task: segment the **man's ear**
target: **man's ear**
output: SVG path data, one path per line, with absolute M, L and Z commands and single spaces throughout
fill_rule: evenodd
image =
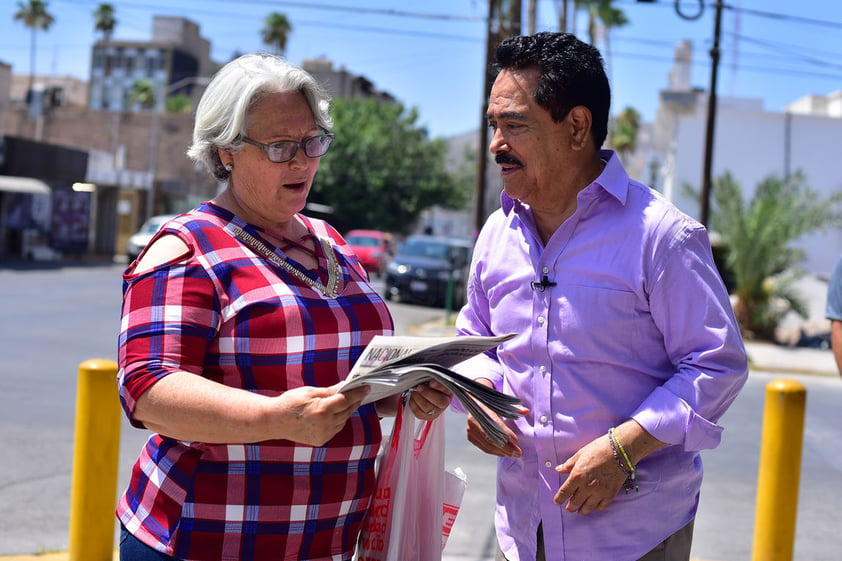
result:
M 570 109 L 567 117 L 567 121 L 570 127 L 571 143 L 571 149 L 580 150 L 589 145 L 591 136 L 592 116 L 590 110 L 586 107 L 582 105 L 577 105 Z

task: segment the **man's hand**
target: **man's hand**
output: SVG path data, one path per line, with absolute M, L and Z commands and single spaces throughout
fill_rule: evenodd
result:
M 554 502 L 560 505 L 566 504 L 567 511 L 586 515 L 594 511 L 601 511 L 611 504 L 626 480 L 627 474 L 619 465 L 625 458 L 615 458 L 612 450 L 610 436 L 606 434 L 595 439 L 583 447 L 570 458 L 556 468 L 557 472 L 570 474 L 567 479 L 561 486 L 554 498 Z M 653 452 L 668 445 L 655 438 L 634 420 L 628 420 L 616 428 L 617 438 L 628 455 L 630 462 L 634 465 Z
M 479 423 L 472 415 L 468 414 L 466 431 L 468 441 L 484 452 L 493 455 L 505 457 L 520 457 L 522 452 L 517 445 L 517 438 L 513 431 L 494 413 L 480 403 L 477 404 L 488 413 L 490 418 L 496 422 L 508 436 L 507 442 L 502 446 L 496 445 L 487 435 Z M 493 389 L 493 384 L 487 379 L 480 378 L 476 381 Z
M 567 503 L 566 510 L 586 515 L 591 512 L 603 510 L 612 503 L 626 479 L 626 476 L 613 456 L 607 434 L 587 444 L 566 461 L 555 468 L 557 472 L 570 474 L 554 497 L 554 502 L 560 505 Z

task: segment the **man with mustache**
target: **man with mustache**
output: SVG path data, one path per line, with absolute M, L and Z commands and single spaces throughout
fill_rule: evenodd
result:
M 499 72 L 490 95 L 488 122 L 492 132 L 489 148 L 499 166 L 504 187 L 500 208 L 489 217 L 477 239 L 468 287 L 468 302 L 456 320 L 459 335 L 519 334 L 490 353 L 464 363 L 466 372 L 499 390 L 519 396 L 532 413 L 518 420 L 502 422 L 510 437 L 504 447 L 492 444 L 469 415 L 467 438 L 484 452 L 498 456 L 496 527 L 499 560 L 688 561 L 702 478 L 700 451 L 718 446 L 723 428 L 717 424 L 747 379 L 747 357 L 727 292 L 715 266 L 706 229 L 645 185 L 629 178 L 616 153 L 600 149 L 607 135 L 611 91 L 598 50 L 565 33 L 541 33 L 504 40 L 495 51 Z

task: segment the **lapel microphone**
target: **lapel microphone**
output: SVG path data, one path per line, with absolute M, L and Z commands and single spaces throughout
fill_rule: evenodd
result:
M 533 290 L 537 290 L 542 293 L 546 288 L 556 286 L 557 284 L 556 282 L 552 282 L 548 279 L 548 275 L 544 274 L 540 281 L 533 281 L 529 284 Z

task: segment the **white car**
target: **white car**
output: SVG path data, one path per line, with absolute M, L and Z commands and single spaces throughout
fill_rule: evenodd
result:
M 161 215 L 153 216 L 146 220 L 138 232 L 131 236 L 128 241 L 126 251 L 129 263 L 134 261 L 162 226 L 168 221 L 179 215 L 171 214 Z

